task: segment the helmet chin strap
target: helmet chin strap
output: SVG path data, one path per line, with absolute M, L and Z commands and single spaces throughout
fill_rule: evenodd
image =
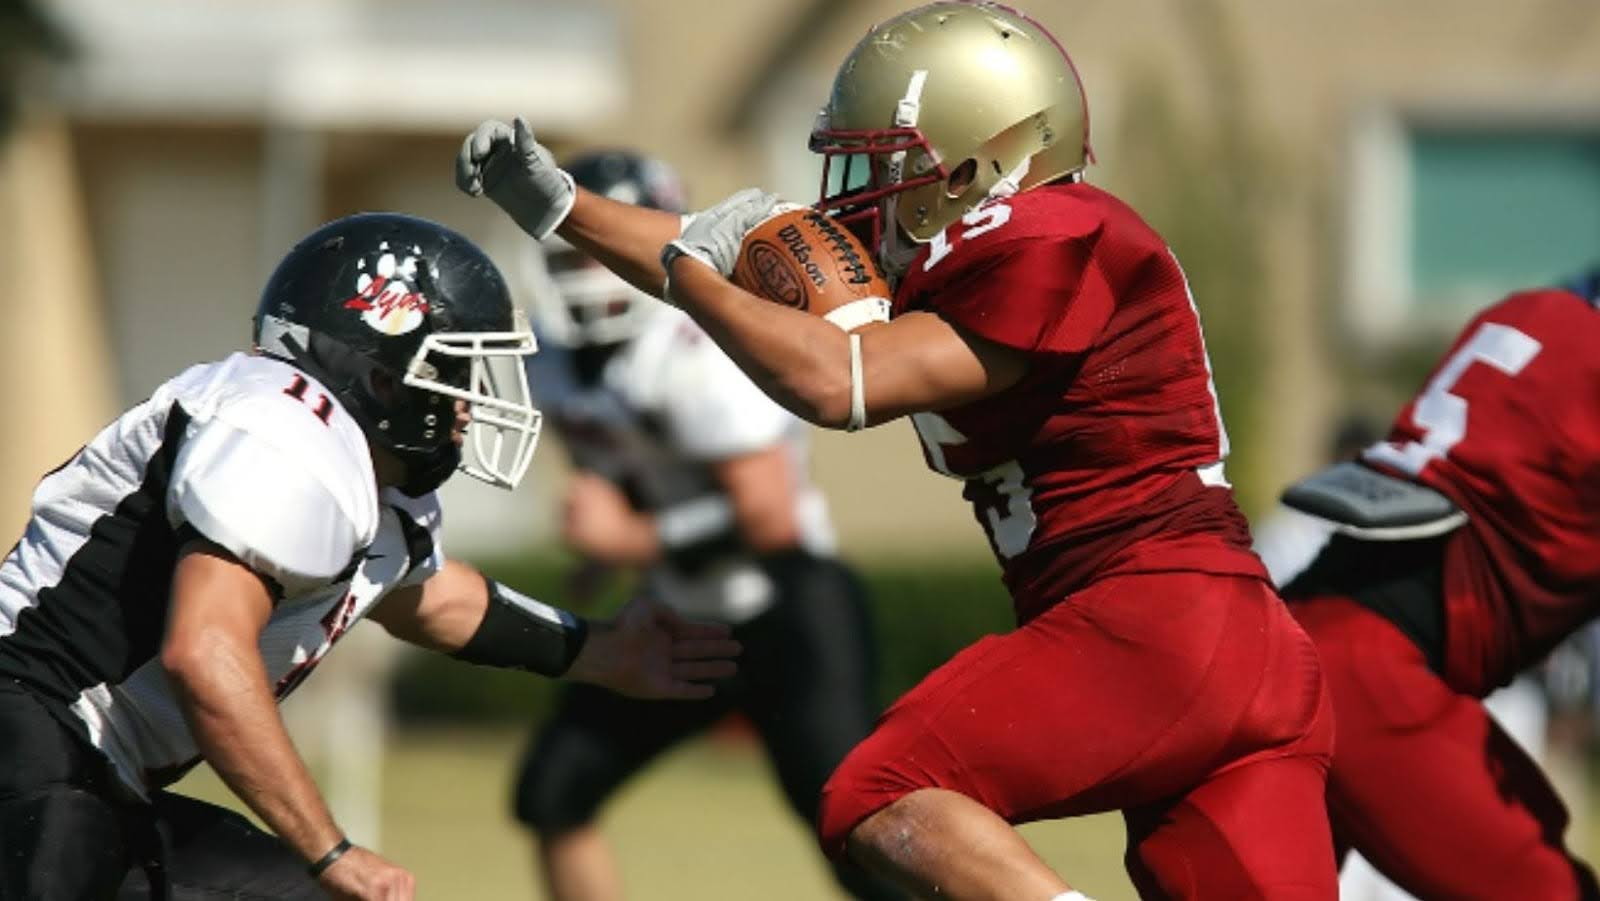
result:
M 429 454 L 413 456 L 401 461 L 405 464 L 406 476 L 403 482 L 395 486 L 401 493 L 414 498 L 422 497 L 437 489 L 459 468 L 462 457 L 460 448 L 450 443 Z
M 893 212 L 890 208 L 886 213 L 888 218 L 881 231 L 878 253 L 880 263 L 892 282 L 897 282 L 909 267 L 918 253 L 921 245 L 910 239 L 893 216 Z
M 1011 171 L 1007 173 L 993 186 L 985 197 L 985 201 L 1012 196 L 1019 192 L 1021 183 L 1025 178 L 1031 166 L 1031 157 L 1025 157 Z
M 891 278 L 897 279 L 908 268 L 918 249 L 918 244 L 907 240 L 897 222 L 898 193 L 890 193 L 882 201 L 879 243 L 879 261 Z M 915 128 L 920 117 L 920 100 L 928 75 L 927 69 L 914 70 L 908 82 L 906 93 L 897 103 L 894 119 L 895 128 Z M 885 166 L 885 182 L 889 185 L 897 185 L 903 181 L 907 151 L 900 150 L 888 155 Z
M 422 497 L 440 487 L 459 467 L 462 452 L 456 445 L 450 443 L 430 453 L 404 453 L 375 444 L 371 445 L 372 460 L 380 488 L 392 487 L 409 497 Z

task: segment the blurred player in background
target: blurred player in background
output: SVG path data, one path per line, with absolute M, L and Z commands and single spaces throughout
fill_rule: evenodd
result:
M 1318 645 L 1338 717 L 1338 742 L 1329 784 L 1329 806 L 1339 846 L 1356 849 L 1397 884 L 1422 898 L 1600 898 L 1594 874 L 1566 845 L 1567 810 L 1538 765 L 1492 718 L 1480 699 L 1539 661 L 1600 610 L 1600 337 L 1600 276 L 1567 287 L 1517 293 L 1481 313 L 1467 326 L 1416 398 L 1400 412 L 1387 439 L 1368 448 L 1357 462 L 1340 464 L 1288 489 L 1285 502 L 1339 523 L 1339 532 L 1283 593 Z
M 790 806 L 808 823 L 815 821 L 822 785 L 841 759 L 872 728 L 874 653 L 860 582 L 833 555 L 834 537 L 823 498 L 807 477 L 807 426 L 764 395 L 687 316 L 644 294 L 571 245 L 552 238 L 539 251 L 548 276 L 533 281 L 540 353 L 528 360 L 535 397 L 561 435 L 575 466 L 562 517 L 564 543 L 582 558 L 579 582 L 618 570 L 642 576 L 641 591 L 684 614 L 730 624 L 745 649 L 741 674 L 709 700 L 691 704 L 632 700 L 591 686 L 571 686 L 524 761 L 516 794 L 517 816 L 536 832 L 545 883 L 555 901 L 606 901 L 623 897 L 619 876 L 595 819 L 598 809 L 618 787 L 664 751 L 739 710 L 759 731 Z M 614 200 L 675 213 L 684 208 L 677 176 L 659 161 L 615 150 L 584 156 L 566 166 L 578 186 Z M 840 880 L 856 897 L 895 897 L 853 868 Z
M 527 597 L 443 556 L 438 486 L 458 468 L 507 490 L 519 482 L 535 449 L 539 423 L 522 366 L 535 344 L 494 265 L 466 239 L 432 222 L 394 214 L 364 214 L 328 223 L 291 249 L 265 286 L 254 322 L 254 352 L 191 367 L 114 422 L 38 485 L 27 530 L 0 567 L 0 898 L 412 898 L 410 873 L 344 838 L 286 733 L 275 704 L 302 682 L 352 623 L 369 615 L 399 638 L 473 662 L 561 675 L 653 697 L 706 697 L 712 689 L 696 680 L 729 676 L 734 652 L 722 626 L 691 626 L 647 600 L 624 609 L 614 622 L 592 624 Z M 273 832 L 269 835 L 232 812 L 163 790 L 203 758 Z
M 1337 530 L 1336 522 L 1281 504 L 1252 528 L 1256 550 L 1277 586 L 1287 585 L 1313 562 Z M 1535 760 L 1543 760 L 1549 714 L 1542 682 L 1535 673 L 1520 674 L 1512 684 L 1494 692 L 1485 701 L 1485 706 L 1511 737 Z M 1340 898 L 1344 901 L 1409 901 L 1413 896 L 1391 883 L 1357 852 L 1346 854 L 1340 872 Z M 1328 462 L 1352 461 L 1382 436 L 1376 425 L 1361 416 L 1351 415 L 1337 425 L 1329 442 Z
M 811 139 L 826 161 L 824 206 L 868 234 L 877 259 L 898 283 L 893 320 L 848 335 L 826 320 L 759 299 L 728 282 L 746 234 L 774 210 L 776 198 L 746 190 L 688 221 L 575 190 L 524 126 L 487 122 L 466 139 L 456 172 L 463 190 L 488 195 L 533 236 L 559 235 L 684 308 L 766 392 L 803 417 L 827 428 L 855 429 L 911 415 L 931 468 L 960 480 L 1003 568 L 1019 627 L 970 646 L 901 698 L 834 774 L 825 790 L 819 827 L 827 851 L 848 854 L 923 897 L 1033 901 L 1080 898 L 1007 824 L 1121 808 L 1129 829 L 1127 868 L 1145 897 L 1330 899 L 1337 889 L 1323 794 L 1332 740 L 1331 711 L 1312 645 L 1271 588 L 1221 470 L 1227 449 L 1196 311 L 1180 268 L 1162 239 L 1121 202 L 1081 180 L 1089 155 L 1087 110 L 1076 72 L 1059 43 L 1032 19 L 998 4 L 945 2 L 915 9 L 874 28 L 844 61 Z

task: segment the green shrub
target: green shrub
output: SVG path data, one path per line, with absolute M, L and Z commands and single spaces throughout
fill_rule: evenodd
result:
M 926 674 L 983 633 L 1007 630 L 1012 624 L 1009 600 L 999 580 L 997 567 L 988 557 L 953 559 L 894 559 L 857 565 L 868 586 L 879 647 L 879 698 L 884 704 L 903 693 Z M 467 665 L 438 654 L 414 654 L 400 667 L 394 686 L 394 710 L 407 721 L 529 721 L 549 713 L 557 683 L 536 676 Z M 528 593 L 560 603 L 568 561 L 552 555 L 530 555 L 522 558 L 483 561 L 485 572 Z M 618 585 L 591 609 L 599 614 L 614 608 L 626 595 L 626 586 Z

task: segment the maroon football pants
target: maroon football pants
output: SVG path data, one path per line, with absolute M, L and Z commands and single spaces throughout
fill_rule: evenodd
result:
M 1456 692 L 1428 667 L 1420 649 L 1386 618 L 1344 598 L 1320 598 L 1291 606 L 1317 644 L 1333 698 L 1339 735 L 1328 787 L 1328 803 L 1336 837 L 1342 847 L 1354 847 L 1397 884 L 1421 898 L 1536 898 L 1545 901 L 1600 897 L 1591 871 L 1564 847 L 1567 811 L 1536 763 L 1497 725 L 1478 698 Z
M 1126 866 L 1144 898 L 1333 899 L 1337 878 L 1323 797 L 1332 738 L 1331 711 L 1312 645 L 1268 585 L 1257 579 L 1186 572 L 1121 576 L 1099 580 L 1010 633 L 983 638 L 935 671 L 883 714 L 875 731 L 844 760 L 824 790 L 819 827 L 826 851 L 839 854 L 856 824 L 903 796 L 926 787 L 966 794 L 1013 823 L 1123 809 L 1130 839 Z

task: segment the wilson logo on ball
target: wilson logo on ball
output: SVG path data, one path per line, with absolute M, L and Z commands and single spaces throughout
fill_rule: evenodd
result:
M 814 249 L 806 240 L 798 225 L 792 224 L 785 226 L 778 231 L 777 235 L 794 259 L 803 269 L 806 278 L 819 290 L 824 288 L 827 280 L 819 264 L 812 259 Z
M 744 289 L 777 304 L 825 317 L 842 307 L 870 299 L 881 299 L 885 307 L 891 291 L 871 256 L 855 236 L 815 210 L 796 208 L 778 213 L 755 227 L 745 239 L 733 273 L 733 281 Z

